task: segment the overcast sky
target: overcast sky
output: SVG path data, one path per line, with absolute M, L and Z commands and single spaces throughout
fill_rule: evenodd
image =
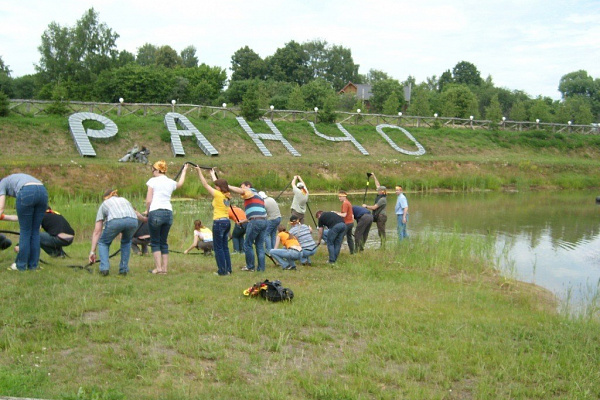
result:
M 232 0 L 201 1 L 109 0 L 96 1 L 74 0 L 0 0 L 0 55 L 16 77 L 35 72 L 34 65 L 39 63 L 40 36 L 52 21 L 64 27 L 72 27 L 91 6 L 99 13 L 99 20 L 118 33 L 117 48 L 135 53 L 144 44 L 169 45 L 179 52 L 189 45 L 195 46 L 200 63 L 226 68 L 230 75 L 231 57 L 235 51 L 247 45 L 264 58 L 293 39 L 299 43 L 319 39 L 351 49 L 355 63 L 360 65 L 359 73 L 366 74 L 371 69 L 381 70 L 401 81 L 412 75 L 419 82 L 453 68 L 460 60 L 474 63 L 484 79 L 490 74 L 495 85 L 512 90 L 522 90 L 533 97 L 541 95 L 559 99 L 558 84 L 564 74 L 582 69 L 595 78 L 600 78 L 600 0 L 459 0 L 453 1 L 435 0 L 408 1 L 404 0 L 302 0 L 294 1 Z

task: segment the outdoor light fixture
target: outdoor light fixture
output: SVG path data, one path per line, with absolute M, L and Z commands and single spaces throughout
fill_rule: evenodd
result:
M 436 113 L 434 113 L 434 118 L 437 118 L 438 116 L 438 114 Z
M 503 116 L 502 119 L 503 123 L 506 119 L 506 117 Z
M 357 109 L 357 113 L 361 113 L 361 109 Z
M 402 112 L 398 112 L 398 116 L 401 117 L 402 116 Z
M 119 102 L 122 104 L 124 101 L 125 100 L 121 97 L 120 99 L 119 97 Z
M 171 102 L 172 105 L 174 106 L 176 104 L 176 100 L 174 98 Z
M 226 108 L 227 106 L 226 102 L 225 104 L 224 102 L 222 105 L 222 108 Z
M 572 123 L 572 121 L 568 121 L 568 122 L 569 127 Z
M 474 116 L 471 115 L 470 118 L 471 122 L 473 120 Z
M 274 110 L 274 106 L 272 104 L 270 107 L 271 112 L 272 111 Z
M 536 123 L 539 123 L 541 121 L 538 119 L 536 119 Z
M 318 112 L 319 108 L 318 110 L 318 107 L 314 107 L 314 111 L 317 112 Z

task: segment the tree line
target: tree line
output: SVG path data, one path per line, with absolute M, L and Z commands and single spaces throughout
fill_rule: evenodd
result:
M 358 109 L 370 112 L 392 115 L 402 112 L 406 115 L 429 116 L 435 113 L 444 117 L 487 119 L 498 122 L 504 117 L 510 120 L 587 124 L 600 120 L 600 79 L 595 79 L 583 70 L 566 73 L 557 85 L 563 99 L 559 100 L 540 96 L 533 98 L 523 91 L 496 87 L 491 76 L 483 79 L 475 64 L 465 61 L 418 84 L 412 75 L 401 81 L 380 70 L 372 69 L 366 74 L 361 74 L 350 49 L 320 39 L 299 44 L 292 40 L 264 59 L 247 45 L 241 48 L 231 56 L 230 79 L 225 68 L 200 63 L 196 48 L 190 45 L 179 53 L 169 45 L 143 44 L 135 54 L 117 48 L 118 33 L 100 21 L 98 13 L 91 7 L 71 28 L 51 22 L 42 35 L 39 47 L 40 58 L 35 74 L 12 78 L 10 68 L 0 56 L 0 100 L 6 102 L 8 98 L 51 100 L 61 102 L 69 100 L 115 102 L 122 98 L 131 103 L 166 103 L 174 99 L 179 103 L 240 106 L 247 117 L 252 118 L 258 108 L 273 107 L 280 110 L 312 110 L 317 107 L 327 116 L 339 111 L 354 111 Z M 372 97 L 366 102 L 352 93 L 338 94 L 348 82 L 371 85 Z M 411 89 L 410 99 L 405 99 L 405 89 L 409 85 Z

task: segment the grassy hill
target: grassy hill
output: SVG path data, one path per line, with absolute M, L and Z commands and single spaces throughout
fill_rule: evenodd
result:
M 600 136 L 576 134 L 549 133 L 544 131 L 514 132 L 440 128 L 409 128 L 410 133 L 425 147 L 426 154 L 418 157 L 397 152 L 369 125 L 343 125 L 371 154 L 365 157 L 349 142 L 330 142 L 316 136 L 306 121 L 291 122 L 275 121 L 276 126 L 302 156 L 294 157 L 278 142 L 264 141 L 274 157 L 264 157 L 234 119 L 221 117 L 203 118 L 188 117 L 218 150 L 220 155 L 216 157 L 207 157 L 191 138 L 183 138 L 186 157 L 174 158 L 170 149 L 169 136 L 161 116 L 141 116 L 109 117 L 120 127 L 117 136 L 108 140 L 91 140 L 98 156 L 94 158 L 80 158 L 70 134 L 67 117 L 48 116 L 28 117 L 14 115 L 0 119 L 0 175 L 21 171 L 28 172 L 46 181 L 52 190 L 60 193 L 88 195 L 117 182 L 125 192 L 139 190 L 148 174 L 146 167 L 139 164 L 116 162 L 135 144 L 151 149 L 150 160 L 165 159 L 171 164 L 170 174 L 175 175 L 184 161 L 192 161 L 199 164 L 217 166 L 225 178 L 236 184 L 246 179 L 255 181 L 257 186 L 270 190 L 281 189 L 298 173 L 316 190 L 330 191 L 341 187 L 351 190 L 365 187 L 365 172 L 376 171 L 382 183 L 392 186 L 400 182 L 408 191 L 449 190 L 485 190 L 553 188 L 579 189 L 600 187 L 600 177 L 596 173 L 600 151 Z M 396 144 L 408 150 L 416 150 L 415 146 L 401 131 L 391 129 L 386 131 Z M 343 136 L 335 125 L 317 124 L 319 131 L 330 136 Z M 263 122 L 250 123 L 255 133 L 272 133 Z M 98 123 L 90 121 L 97 130 L 101 128 Z

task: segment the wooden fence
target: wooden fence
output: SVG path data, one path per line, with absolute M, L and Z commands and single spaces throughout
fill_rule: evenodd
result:
M 495 122 L 488 120 L 481 120 L 431 116 L 427 117 L 417 116 L 372 114 L 345 112 L 337 112 L 336 122 L 357 125 L 372 125 L 387 124 L 408 127 L 421 127 L 425 128 L 442 127 L 473 129 L 497 129 L 511 131 L 520 131 L 542 130 L 559 133 L 600 134 L 600 128 L 598 124 L 583 125 L 506 120 Z M 73 113 L 78 112 L 91 112 L 106 116 L 114 115 L 118 116 L 133 115 L 141 117 L 159 115 L 164 115 L 169 112 L 176 112 L 186 116 L 227 117 L 237 117 L 241 114 L 239 108 L 209 106 L 186 104 L 125 103 L 106 103 L 73 101 L 63 103 L 67 110 Z M 268 109 L 263 111 L 263 117 L 275 121 L 309 121 L 317 123 L 320 117 L 318 111 L 305 111 Z M 55 102 L 50 101 L 30 100 L 16 100 L 10 100 L 9 107 L 12 112 L 23 116 L 30 115 L 34 116 L 46 114 L 46 108 Z

